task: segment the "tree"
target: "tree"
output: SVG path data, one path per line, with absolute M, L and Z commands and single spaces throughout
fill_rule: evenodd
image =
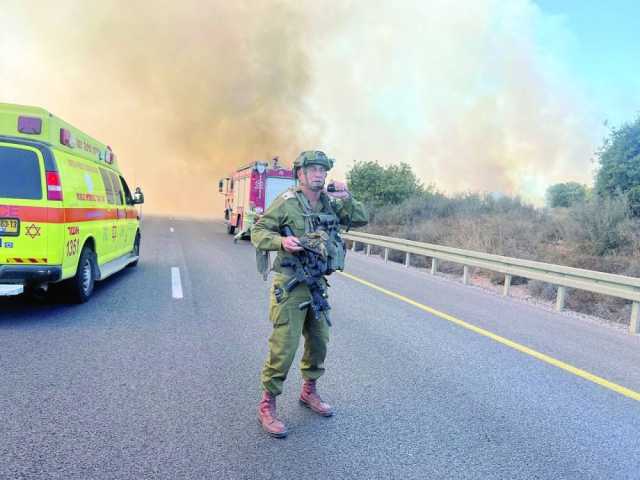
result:
M 383 167 L 377 162 L 365 161 L 363 162 L 356 162 L 346 175 L 349 188 L 356 198 L 366 203 L 378 206 L 398 204 L 416 194 L 423 192 L 423 187 L 408 164 L 404 163 Z
M 546 202 L 548 206 L 552 208 L 563 207 L 569 207 L 577 203 L 583 202 L 587 196 L 587 188 L 585 185 L 574 182 L 566 182 L 552 185 L 546 190 Z
M 610 136 L 605 141 L 603 146 L 598 153 L 599 165 L 595 184 L 598 195 L 605 196 L 612 196 L 622 194 L 630 197 L 632 203 L 637 201 L 638 193 L 638 187 L 640 187 L 640 115 L 634 122 L 612 130 Z

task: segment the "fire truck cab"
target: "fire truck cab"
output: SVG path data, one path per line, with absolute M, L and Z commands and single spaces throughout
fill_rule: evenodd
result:
M 243 230 L 245 214 L 251 209 L 258 215 L 262 214 L 276 197 L 294 184 L 293 171 L 279 164 L 278 157 L 270 161 L 255 161 L 236 170 L 229 176 L 219 180 L 219 192 L 225 196 L 224 217 L 228 234 L 234 234 L 238 228 Z

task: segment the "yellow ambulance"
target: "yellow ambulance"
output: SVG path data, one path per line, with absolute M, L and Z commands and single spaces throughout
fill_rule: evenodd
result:
M 143 195 L 139 188 L 133 194 L 117 166 L 115 155 L 109 146 L 101 143 L 41 108 L 0 103 L 0 296 L 17 295 L 26 290 L 46 290 L 49 284 L 63 282 L 73 301 L 83 303 L 91 296 L 95 283 L 130 265 L 137 265 L 140 249 L 140 218 L 136 205 L 143 203 Z

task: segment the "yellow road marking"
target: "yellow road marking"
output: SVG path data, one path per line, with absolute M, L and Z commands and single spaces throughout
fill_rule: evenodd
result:
M 640 393 L 607 380 L 542 353 L 503 337 L 427 306 L 350 274 L 343 272 L 338 272 L 342 275 L 380 292 L 404 302 L 438 317 L 493 340 L 549 364 L 604 387 L 633 400 L 640 401 Z

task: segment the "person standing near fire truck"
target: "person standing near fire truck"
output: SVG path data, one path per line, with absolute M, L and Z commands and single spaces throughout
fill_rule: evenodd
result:
M 322 416 L 333 416 L 333 408 L 321 399 L 316 390 L 316 382 L 323 374 L 329 336 L 329 324 L 321 315 L 317 319 L 308 303 L 311 299 L 310 289 L 302 282 L 289 292 L 283 288 L 294 274 L 287 266 L 295 255 L 303 251 L 300 238 L 321 227 L 317 219 L 329 219 L 340 225 L 357 227 L 368 224 L 368 216 L 363 204 L 352 198 L 345 183 L 332 181 L 332 188 L 325 190 L 326 173 L 333 167 L 333 161 L 320 151 L 305 151 L 300 154 L 293 164 L 293 171 L 297 186 L 286 191 L 276 199 L 252 229 L 251 240 L 258 251 L 278 251 L 273 267 L 275 274 L 271 291 L 269 316 L 274 328 L 269 339 L 269 353 L 261 373 L 261 384 L 263 392 L 258 411 L 258 420 L 266 432 L 275 437 L 287 436 L 287 430 L 283 422 L 276 417 L 276 398 L 282 391 L 282 387 L 294 358 L 301 334 L 305 337 L 304 352 L 300 364 L 303 380 L 300 402 Z M 294 235 L 286 236 L 281 235 L 283 227 L 290 227 Z M 344 251 L 344 244 L 337 246 Z M 300 308 L 307 301 L 307 307 Z

